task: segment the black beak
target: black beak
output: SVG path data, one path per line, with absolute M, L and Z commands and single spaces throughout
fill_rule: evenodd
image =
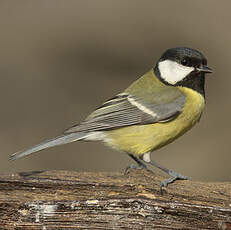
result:
M 209 67 L 204 65 L 204 66 L 197 68 L 198 71 L 206 73 L 213 73 L 213 70 Z

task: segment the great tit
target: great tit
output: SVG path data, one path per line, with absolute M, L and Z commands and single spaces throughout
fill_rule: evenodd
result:
M 107 145 L 121 152 L 125 152 L 138 163 L 137 168 L 147 168 L 146 162 L 157 167 L 170 175 L 170 178 L 161 182 L 160 189 L 162 194 L 162 188 L 178 179 L 189 179 L 189 178 L 164 167 L 151 160 L 150 155 L 151 152 L 165 145 L 170 143 L 190 129 L 200 120 L 205 104 L 205 93 L 204 86 L 206 73 L 212 73 L 212 69 L 207 66 L 207 61 L 204 55 L 200 52 L 194 49 L 185 47 L 170 48 L 164 52 L 153 68 L 133 83 L 123 92 L 108 100 L 99 107 L 93 112 L 83 121 L 66 130 L 62 135 L 45 141 L 26 150 L 14 153 L 10 157 L 11 161 L 54 146 L 61 145 L 80 140 L 87 141 L 102 141 Z

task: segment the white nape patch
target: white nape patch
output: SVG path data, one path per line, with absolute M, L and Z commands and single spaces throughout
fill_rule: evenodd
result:
M 150 152 L 143 154 L 143 158 L 142 156 L 143 161 L 148 162 L 146 163 L 150 163 L 151 159 L 150 154 Z
M 105 133 L 102 131 L 96 131 L 94 132 L 90 132 L 84 139 L 84 140 L 89 141 L 101 141 L 105 139 Z
M 173 85 L 182 80 L 191 72 L 194 70 L 194 67 L 192 67 L 184 66 L 174 61 L 170 60 L 166 60 L 159 62 L 158 67 L 160 72 L 161 78 L 163 78 L 168 83 Z
M 151 110 L 141 104 L 135 100 L 132 96 L 128 96 L 128 98 L 127 98 L 130 103 L 135 106 L 142 111 L 154 117 L 154 118 L 157 117 L 157 114 Z

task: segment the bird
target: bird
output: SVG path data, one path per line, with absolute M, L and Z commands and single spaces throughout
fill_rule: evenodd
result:
M 168 174 L 169 178 L 160 182 L 160 191 L 163 195 L 163 188 L 177 180 L 188 180 L 190 178 L 174 171 L 168 169 L 151 159 L 150 153 L 172 142 L 194 126 L 200 119 L 205 106 L 205 75 L 214 71 L 207 64 L 207 59 L 201 52 L 195 49 L 187 47 L 178 47 L 167 49 L 152 67 L 152 68 L 122 92 L 108 100 L 98 107 L 84 120 L 66 130 L 59 136 L 52 139 L 46 140 L 28 149 L 14 153 L 10 156 L 10 160 L 15 160 L 48 148 L 77 141 L 102 141 L 106 145 L 118 151 L 126 153 L 138 164 L 129 166 L 126 171 L 132 168 L 143 168 L 149 170 L 147 165 L 154 166 Z

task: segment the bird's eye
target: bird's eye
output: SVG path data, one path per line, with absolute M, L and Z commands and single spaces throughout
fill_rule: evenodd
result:
M 187 59 L 183 59 L 182 61 L 181 59 L 181 64 L 185 66 L 189 66 L 189 63 Z
M 207 60 L 205 59 L 203 59 L 202 62 L 203 65 L 207 65 Z

